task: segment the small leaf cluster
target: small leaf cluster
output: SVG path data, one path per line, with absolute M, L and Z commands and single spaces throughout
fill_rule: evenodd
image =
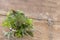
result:
M 32 31 L 33 27 L 32 23 L 32 19 L 26 17 L 23 12 L 18 10 L 19 11 L 12 10 L 8 12 L 6 19 L 3 23 L 3 26 L 14 29 L 15 30 L 16 30 L 13 35 L 16 37 L 23 37 L 24 35 L 28 35 L 33 36 L 33 32 Z

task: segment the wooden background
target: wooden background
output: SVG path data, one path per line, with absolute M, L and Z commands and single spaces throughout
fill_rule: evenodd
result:
M 34 31 L 34 37 L 30 38 L 32 37 L 25 37 L 21 40 L 60 40 L 60 0 L 0 0 L 0 15 L 1 13 L 0 18 L 0 40 L 8 40 L 4 37 L 3 32 L 4 31 L 6 30 L 7 32 L 7 29 L 3 27 L 2 26 L 2 22 L 6 17 L 7 16 L 3 16 L 7 14 L 5 13 L 11 9 L 18 10 L 19 10 L 23 11 L 27 17 L 29 17 L 33 19 Z

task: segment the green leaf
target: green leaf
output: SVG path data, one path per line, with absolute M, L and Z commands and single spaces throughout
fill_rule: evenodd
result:
M 27 18 L 26 21 L 26 23 L 32 25 L 32 19 Z

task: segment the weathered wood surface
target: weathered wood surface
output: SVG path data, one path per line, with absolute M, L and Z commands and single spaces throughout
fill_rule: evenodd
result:
M 0 14 L 3 14 L 1 15 L 0 16 L 0 38 L 1 40 L 5 40 L 6 39 L 3 34 L 3 30 L 8 30 L 3 27 L 2 26 L 2 22 L 5 18 L 7 16 L 2 16 L 5 15 L 7 14 L 5 13 L 11 9 L 17 10 L 21 10 L 24 11 L 25 15 L 31 18 L 33 18 L 34 32 L 34 37 L 33 38 L 29 37 L 26 37 L 22 39 L 25 40 L 60 40 L 60 0 L 0 0 Z M 37 19 L 39 20 L 36 20 Z M 51 22 L 51 20 L 52 20 L 52 21 Z

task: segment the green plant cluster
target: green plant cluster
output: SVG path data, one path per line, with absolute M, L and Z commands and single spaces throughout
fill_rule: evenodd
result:
M 17 31 L 14 32 L 14 36 L 17 37 L 23 37 L 24 35 L 28 35 L 33 36 L 33 32 L 32 31 L 33 27 L 32 23 L 32 19 L 28 18 L 24 15 L 22 11 L 18 11 L 12 10 L 8 12 L 6 19 L 3 23 L 3 26 L 14 29 L 15 30 Z

